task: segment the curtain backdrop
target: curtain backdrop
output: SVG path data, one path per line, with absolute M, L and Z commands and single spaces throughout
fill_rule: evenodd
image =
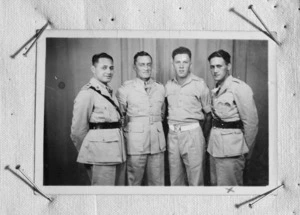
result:
M 239 78 L 249 84 L 253 90 L 255 100 L 259 114 L 259 130 L 250 165 L 246 173 L 247 180 L 250 185 L 265 185 L 268 181 L 268 50 L 266 41 L 242 40 L 209 40 L 187 39 L 151 39 L 103 38 L 99 39 L 83 38 L 48 38 L 46 44 L 46 65 L 44 143 L 44 185 L 85 185 L 89 183 L 83 165 L 76 163 L 77 152 L 70 138 L 70 130 L 74 100 L 83 85 L 87 83 L 92 76 L 90 69 L 92 56 L 97 53 L 105 52 L 114 57 L 115 74 L 111 85 L 115 92 L 124 81 L 134 78 L 136 74 L 133 70 L 133 57 L 135 53 L 143 50 L 149 53 L 153 59 L 153 78 L 164 84 L 175 75 L 171 63 L 171 54 L 174 49 L 183 45 L 192 51 L 192 72 L 204 79 L 211 90 L 215 85 L 210 73 L 207 58 L 211 53 L 222 48 L 231 54 L 233 67 L 232 72 L 234 76 Z

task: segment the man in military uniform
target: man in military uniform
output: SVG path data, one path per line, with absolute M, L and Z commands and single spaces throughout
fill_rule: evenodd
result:
M 105 53 L 101 53 L 93 56 L 91 70 L 94 75 L 88 84 L 83 87 L 75 99 L 74 106 L 71 130 L 71 138 L 79 152 L 77 162 L 86 164 L 87 170 L 91 180 L 91 185 L 124 185 L 126 168 L 125 162 L 126 158 L 123 136 L 120 123 L 121 115 L 116 97 L 112 94 L 112 90 L 108 84 L 111 80 L 114 73 L 113 58 L 109 55 Z
M 212 185 L 225 186 L 236 186 L 243 185 L 243 172 L 245 165 L 245 158 L 244 154 L 248 153 L 253 145 L 258 129 L 258 118 L 257 111 L 253 97 L 253 93 L 250 87 L 244 82 L 231 76 L 229 73 L 230 69 L 231 71 L 230 54 L 224 50 L 220 50 L 212 53 L 208 58 L 212 75 L 216 83 L 216 88 L 212 90 L 212 99 L 213 127 L 211 131 L 209 140 L 208 151 L 211 156 L 210 162 L 211 172 L 211 181 Z
M 165 91 L 163 85 L 154 81 L 151 77 L 152 67 L 152 58 L 147 52 L 141 51 L 134 56 L 134 69 L 136 72 L 137 78 L 125 82 L 118 90 L 117 95 L 120 105 L 122 111 L 126 117 L 127 124 L 125 128 L 125 135 L 127 142 L 127 177 L 129 185 L 141 185 L 143 178 L 146 185 L 155 185 L 164 186 L 164 152 L 166 148 L 165 138 L 162 125 L 162 117 L 164 106 L 164 99 Z
M 206 146 L 205 139 L 209 132 L 211 117 L 210 94 L 209 90 L 203 79 L 191 73 L 191 52 L 188 48 L 180 47 L 173 51 L 172 55 L 173 61 L 173 67 L 175 71 L 175 78 L 168 81 L 165 87 L 166 89 L 166 96 L 168 104 L 168 122 L 169 126 L 168 141 L 168 149 L 171 185 L 181 185 L 198 186 L 204 184 L 204 170 L 205 150 Z M 203 125 L 203 131 L 200 125 Z

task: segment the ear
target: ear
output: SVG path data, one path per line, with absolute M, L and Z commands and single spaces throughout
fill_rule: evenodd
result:
M 90 69 L 91 69 L 92 73 L 95 74 L 95 71 L 96 69 L 94 65 L 92 65 Z
M 231 71 L 232 66 L 230 62 L 227 66 L 229 71 L 230 69 Z

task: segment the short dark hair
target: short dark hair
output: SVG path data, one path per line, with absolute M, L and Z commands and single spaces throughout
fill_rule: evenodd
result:
M 94 65 L 99 62 L 97 61 L 101 58 L 105 58 L 110 59 L 113 63 L 113 59 L 112 56 L 111 56 L 106 53 L 101 53 L 93 55 L 92 60 L 92 64 Z
M 173 60 L 174 58 L 177 54 L 187 54 L 189 56 L 190 60 L 192 55 L 190 50 L 191 49 L 189 49 L 185 47 L 178 47 L 180 48 L 175 48 L 177 49 L 173 50 L 172 55 Z
M 139 51 L 141 52 L 137 52 L 134 56 L 134 64 L 136 64 L 137 58 L 143 56 L 149 56 L 151 60 L 152 63 L 152 58 L 150 54 L 144 51 Z
M 212 58 L 216 57 L 220 57 L 223 58 L 226 64 L 232 63 L 231 62 L 231 57 L 229 53 L 221 49 L 219 50 L 214 52 L 210 55 L 209 55 L 208 60 L 209 62 Z

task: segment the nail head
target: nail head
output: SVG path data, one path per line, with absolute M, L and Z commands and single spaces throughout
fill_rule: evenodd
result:
M 248 8 L 248 9 L 252 9 L 253 5 L 249 5 Z
M 16 167 L 16 169 L 20 169 L 20 165 L 16 165 L 15 169 Z

